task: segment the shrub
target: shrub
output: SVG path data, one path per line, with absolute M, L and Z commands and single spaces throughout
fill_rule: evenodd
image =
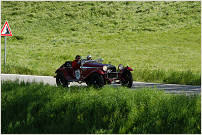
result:
M 201 108 L 200 95 L 192 95 L 188 96 L 184 95 L 173 95 L 167 94 L 162 91 L 156 89 L 152 89 L 144 88 L 146 89 L 133 90 L 122 87 L 115 88 L 108 86 L 106 86 L 100 90 L 97 90 L 93 88 L 85 87 L 76 87 L 64 88 L 51 86 L 40 84 L 2 82 L 2 133 L 60 133 L 121 133 L 200 133 L 201 129 Z

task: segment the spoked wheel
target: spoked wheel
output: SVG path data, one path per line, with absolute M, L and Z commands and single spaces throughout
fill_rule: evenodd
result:
M 101 75 L 97 73 L 93 73 L 88 79 L 87 81 L 86 79 L 86 84 L 89 86 L 94 86 L 95 88 L 99 88 L 103 87 L 105 83 L 104 82 L 104 77 Z
M 56 82 L 57 86 L 69 87 L 68 86 L 69 84 L 70 83 L 66 81 L 63 74 L 62 73 L 58 73 L 56 76 Z
M 122 85 L 127 87 L 130 88 L 131 88 L 133 84 L 133 80 L 132 75 L 130 71 L 125 71 L 124 73 L 123 71 L 121 82 Z

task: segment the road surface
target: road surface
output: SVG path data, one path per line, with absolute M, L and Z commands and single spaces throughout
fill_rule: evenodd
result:
M 165 90 L 166 93 L 181 94 L 181 93 L 190 94 L 201 94 L 201 86 L 184 85 L 174 84 L 167 84 L 153 83 L 139 82 L 135 82 L 134 80 L 132 89 L 142 88 L 147 87 L 157 88 L 161 90 Z M 56 85 L 56 81 L 54 77 L 50 76 L 41 76 L 27 75 L 9 74 L 1 74 L 1 80 L 6 81 L 10 80 L 11 81 L 19 80 L 21 83 L 21 81 L 28 82 L 36 82 L 38 83 L 43 82 L 44 84 L 55 85 Z M 70 86 L 75 86 L 73 85 L 82 86 L 86 86 L 86 84 L 84 83 L 81 84 L 77 83 L 70 83 Z M 116 87 L 118 86 L 120 86 L 116 84 L 112 86 Z

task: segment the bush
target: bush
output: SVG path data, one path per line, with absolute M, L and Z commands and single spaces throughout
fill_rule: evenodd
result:
M 192 95 L 188 96 L 182 95 L 174 95 L 166 94 L 162 91 L 155 89 L 146 89 L 133 90 L 122 87 L 115 88 L 107 86 L 99 90 L 87 87 L 76 87 L 64 88 L 51 86 L 40 84 L 2 82 L 2 133 L 59 133 L 57 134 L 68 133 L 184 133 L 200 133 L 201 129 L 201 108 L 200 95 Z

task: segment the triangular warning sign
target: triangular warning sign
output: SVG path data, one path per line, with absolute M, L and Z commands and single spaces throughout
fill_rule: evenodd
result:
M 9 26 L 7 21 L 6 21 L 1 31 L 1 36 L 12 36 L 12 34 Z

